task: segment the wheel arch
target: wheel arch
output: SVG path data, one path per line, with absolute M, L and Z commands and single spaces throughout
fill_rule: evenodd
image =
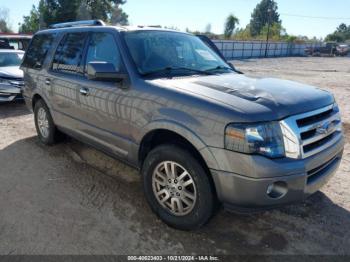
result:
M 43 95 L 39 93 L 34 93 L 36 94 L 33 94 L 31 102 L 32 109 L 34 110 L 35 105 L 39 100 L 43 100 L 46 105 L 47 105 L 50 110 L 51 108 L 51 107 L 49 103 L 47 103 L 47 99 Z
M 35 104 L 40 100 L 46 101 L 42 98 L 42 96 L 38 94 L 34 94 L 31 101 L 31 106 L 34 111 Z
M 150 151 L 157 146 L 163 144 L 175 144 L 188 150 L 195 155 L 208 172 L 210 168 L 216 169 L 218 167 L 218 163 L 208 147 L 193 131 L 185 127 L 180 124 L 168 121 L 158 121 L 152 123 L 145 128 L 142 136 L 139 148 L 138 155 L 138 163 L 141 168 L 143 163 L 143 162 Z

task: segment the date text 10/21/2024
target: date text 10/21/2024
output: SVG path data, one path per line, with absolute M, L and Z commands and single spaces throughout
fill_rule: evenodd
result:
M 205 255 L 201 256 L 129 256 L 127 257 L 128 261 L 220 261 L 219 257 L 215 256 L 208 256 Z

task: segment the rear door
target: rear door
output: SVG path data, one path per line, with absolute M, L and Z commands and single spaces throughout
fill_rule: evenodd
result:
M 78 130 L 80 121 L 79 118 L 79 105 L 78 107 L 79 98 L 80 82 L 84 77 L 83 73 L 80 69 L 88 32 L 71 32 L 63 35 L 63 36 L 55 52 L 52 63 L 45 80 L 45 85 L 51 90 L 50 95 L 50 99 L 56 118 L 56 124 L 61 127 L 71 130 Z

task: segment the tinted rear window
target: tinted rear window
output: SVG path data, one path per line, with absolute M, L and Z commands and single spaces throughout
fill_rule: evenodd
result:
M 47 54 L 51 47 L 55 36 L 54 34 L 41 34 L 34 36 L 34 37 L 27 51 L 27 53 L 23 62 L 22 66 L 30 68 L 39 69 L 41 69 Z

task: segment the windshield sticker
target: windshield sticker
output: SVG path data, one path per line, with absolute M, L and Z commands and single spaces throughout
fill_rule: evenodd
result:
M 195 50 L 195 51 L 206 60 L 211 61 L 217 61 L 217 59 L 210 53 L 206 50 L 198 49 Z

